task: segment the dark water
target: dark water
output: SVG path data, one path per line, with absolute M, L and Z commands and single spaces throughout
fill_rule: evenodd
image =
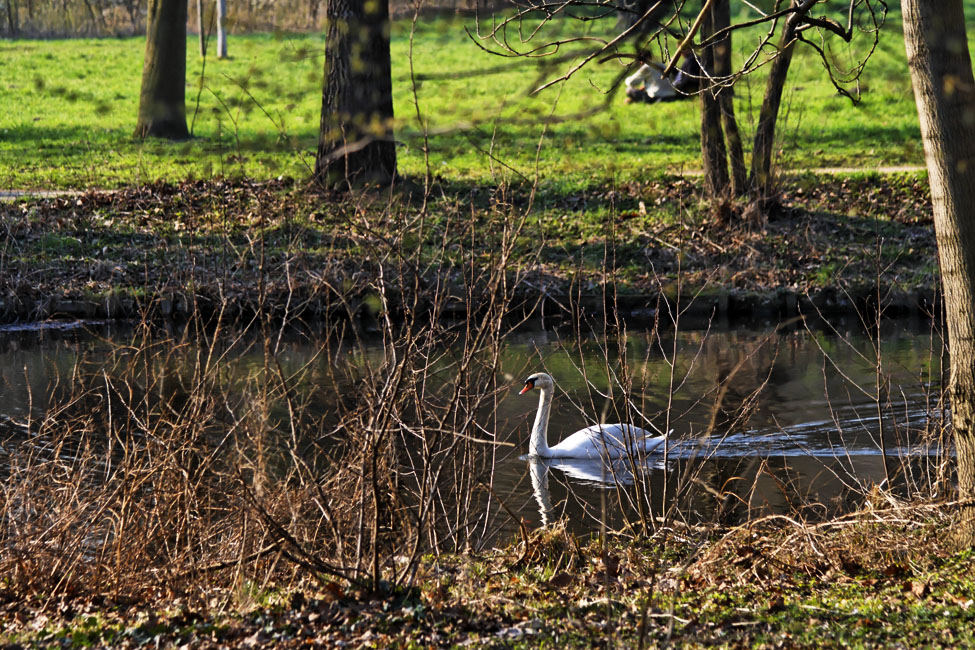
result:
M 870 487 L 887 481 L 904 492 L 942 479 L 941 339 L 925 324 L 888 323 L 877 344 L 859 328 L 694 330 L 677 334 L 630 333 L 622 345 L 593 336 L 575 337 L 569 332 L 524 331 L 509 337 L 502 358 L 502 380 L 511 384 L 482 426 L 493 431 L 497 445 L 483 481 L 493 496 L 475 503 L 491 512 L 491 537 L 515 534 L 517 517 L 535 525 L 564 518 L 573 531 L 592 531 L 603 522 L 617 528 L 640 513 L 662 513 L 673 504 L 672 515 L 685 520 L 733 522 L 757 514 L 794 512 L 798 507 L 822 513 L 839 511 L 857 502 Z M 50 395 L 64 388 L 79 357 L 98 361 L 127 336 L 105 326 L 90 324 L 78 327 L 0 328 L 0 427 L 27 420 L 29 410 L 42 412 Z M 531 462 L 524 457 L 538 397 L 517 395 L 524 377 L 539 369 L 551 373 L 558 385 L 549 431 L 550 444 L 592 423 L 626 421 L 648 428 L 673 429 L 666 462 L 658 456 L 638 464 L 558 461 Z M 321 342 L 302 335 L 275 342 L 285 370 L 321 363 Z M 250 346 L 233 356 L 235 373 L 262 364 L 261 346 Z M 349 386 L 335 386 L 333 392 L 349 391 Z M 621 374 L 624 356 L 629 380 Z
M 674 441 L 665 464 L 655 457 L 636 469 L 621 461 L 609 469 L 590 462 L 559 460 L 541 464 L 508 457 L 494 474 L 510 495 L 519 515 L 534 523 L 564 517 L 581 529 L 604 521 L 614 528 L 639 511 L 629 490 L 617 486 L 640 480 L 648 485 L 647 505 L 655 512 L 662 512 L 666 503 L 680 506 L 671 514 L 684 520 L 732 523 L 751 516 L 776 513 L 834 514 L 859 503 L 873 485 L 890 485 L 903 494 L 944 479 L 943 447 L 944 425 L 940 400 L 942 340 L 928 326 L 889 322 L 882 330 L 878 346 L 861 329 L 693 331 L 677 335 L 675 371 L 671 379 L 669 360 L 674 358 L 674 339 L 636 334 L 628 340 L 627 357 L 631 372 L 646 375 L 642 390 L 630 395 L 637 404 L 626 419 L 617 408 L 602 421 L 630 421 L 663 429 L 668 398 L 672 394 L 670 427 Z M 526 333 L 511 344 L 525 356 L 539 360 L 525 365 L 534 370 L 543 364 L 566 394 L 557 395 L 549 432 L 550 443 L 590 423 L 608 402 L 594 393 L 608 387 L 602 344 L 592 339 L 582 344 L 590 385 L 579 372 L 579 343 L 540 333 Z M 536 404 L 526 397 L 503 405 L 512 423 L 510 440 L 524 451 Z

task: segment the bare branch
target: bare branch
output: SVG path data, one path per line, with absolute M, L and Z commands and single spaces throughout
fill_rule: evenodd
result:
M 684 39 L 678 46 L 674 54 L 669 62 L 662 71 L 661 75 L 666 77 L 672 73 L 674 68 L 682 53 L 687 47 L 699 29 L 707 12 L 710 11 L 713 0 L 706 0 L 702 8 Z
M 625 40 L 631 35 L 636 32 L 646 19 L 660 4 L 663 0 L 659 0 L 646 11 L 642 17 L 631 26 L 598 50 L 592 52 L 581 61 L 562 76 L 544 84 L 531 92 L 535 94 L 545 89 L 568 79 L 588 63 L 619 43 Z
M 845 30 L 837 21 L 827 18 L 819 18 L 806 16 L 803 21 L 809 26 L 816 27 L 830 31 L 836 34 L 846 42 L 850 42 L 852 38 L 852 24 Z

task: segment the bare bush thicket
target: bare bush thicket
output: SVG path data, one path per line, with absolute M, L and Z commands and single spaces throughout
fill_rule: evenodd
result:
M 445 221 L 426 212 L 404 216 L 393 205 L 377 208 L 366 199 L 349 205 L 347 235 L 358 240 L 371 279 L 368 290 L 347 278 L 321 277 L 322 289 L 334 298 L 323 314 L 321 346 L 313 362 L 296 367 L 282 357 L 281 339 L 293 324 L 269 317 L 258 286 L 258 316 L 242 329 L 228 330 L 218 314 L 215 324 L 191 321 L 180 335 L 164 335 L 144 321 L 127 342 L 79 359 L 72 372 L 4 436 L 4 486 L 0 495 L 0 571 L 7 589 L 20 597 L 41 594 L 50 599 L 96 593 L 139 598 L 161 589 L 191 592 L 202 575 L 209 585 L 260 581 L 281 570 L 345 580 L 375 592 L 411 582 L 422 554 L 477 546 L 489 524 L 491 467 L 499 450 L 491 417 L 499 397 L 499 361 L 517 282 L 509 274 L 511 253 L 526 219 L 500 201 L 492 217 L 497 244 L 489 259 L 475 257 L 471 244 L 479 221 L 458 211 Z M 378 220 L 399 223 L 392 241 L 379 234 Z M 244 353 L 264 359 L 260 364 L 241 360 Z
M 123 342 L 106 341 L 85 354 L 46 393 L 28 398 L 28 416 L 13 424 L 1 421 L 0 583 L 11 597 L 48 599 L 101 595 L 139 600 L 173 592 L 203 598 L 214 589 L 310 578 L 381 592 L 414 587 L 425 554 L 475 549 L 497 542 L 497 529 L 511 526 L 508 502 L 518 494 L 494 483 L 496 466 L 521 452 L 506 439 L 499 406 L 514 392 L 500 365 L 510 334 L 537 305 L 524 289 L 539 278 L 525 275 L 539 260 L 531 198 L 514 201 L 502 185 L 484 213 L 460 200 L 438 204 L 437 214 L 368 192 L 348 197 L 334 231 L 358 251 L 355 267 L 318 269 L 320 290 L 330 302 L 315 312 L 315 355 L 305 362 L 290 358 L 282 340 L 302 334 L 297 297 L 267 296 L 280 269 L 299 268 L 300 245 L 285 244 L 271 256 L 261 235 L 299 226 L 270 223 L 256 230 L 240 264 L 259 268 L 252 320 L 230 326 L 219 306 L 175 333 L 162 331 L 146 320 Z M 575 326 L 577 342 L 586 331 L 601 332 L 599 375 L 609 378 L 609 391 L 581 347 L 566 352 L 590 387 L 588 403 L 577 403 L 583 417 L 678 429 L 672 444 L 685 447 L 672 463 L 629 458 L 589 514 L 596 523 L 644 536 L 696 530 L 690 507 L 717 500 L 716 523 L 767 513 L 751 506 L 759 479 L 775 479 L 798 520 L 826 512 L 755 452 L 756 472 L 728 474 L 706 463 L 730 432 L 742 432 L 773 369 L 754 360 L 773 333 L 736 351 L 692 401 L 711 415 L 693 430 L 680 427 L 672 396 L 685 388 L 700 351 L 678 350 L 677 332 L 695 298 L 677 286 L 673 304 L 660 299 L 642 360 L 632 356 L 632 334 L 615 308 L 612 241 L 608 232 L 602 302 L 607 308 L 594 321 L 582 307 L 582 290 L 557 306 Z M 946 496 L 944 421 L 911 413 L 888 383 L 876 328 L 876 386 L 850 386 L 875 402 L 879 417 L 895 413 L 888 440 L 905 449 L 914 439 L 943 452 L 930 460 L 892 459 L 881 493 L 857 476 L 855 463 L 822 463 L 856 498 L 894 498 L 890 484 L 908 485 L 907 496 Z M 936 390 L 927 413 L 944 412 Z M 644 401 L 649 385 L 664 393 Z M 836 419 L 841 441 L 848 420 Z M 920 378 L 936 388 L 937 378 Z

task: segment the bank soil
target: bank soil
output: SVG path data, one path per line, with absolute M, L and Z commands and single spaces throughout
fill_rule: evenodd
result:
M 697 180 L 670 178 L 564 195 L 537 194 L 531 202 L 526 188 L 441 187 L 424 201 L 419 186 L 406 182 L 392 191 L 363 192 L 354 196 L 324 195 L 290 182 L 217 181 L 151 185 L 110 192 L 28 199 L 0 204 L 0 322 L 69 318 L 185 318 L 200 313 L 245 316 L 264 310 L 282 317 L 311 317 L 339 305 L 348 312 L 375 310 L 376 280 L 389 264 L 401 265 L 383 280 L 393 300 L 430 302 L 434 292 L 452 292 L 451 310 L 469 310 L 463 286 L 470 265 L 499 263 L 494 254 L 507 227 L 518 233 L 508 270 L 514 285 L 512 311 L 530 310 L 547 300 L 559 311 L 617 309 L 626 314 L 648 314 L 664 299 L 692 304 L 702 313 L 748 318 L 788 317 L 797 313 L 845 312 L 879 303 L 891 312 L 931 312 L 937 285 L 937 265 L 929 196 L 925 180 L 908 175 L 791 178 L 774 205 L 764 212 L 730 200 L 716 209 L 702 201 Z M 401 272 L 404 258 L 414 274 Z

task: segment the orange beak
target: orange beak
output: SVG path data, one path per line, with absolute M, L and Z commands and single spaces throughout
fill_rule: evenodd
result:
M 519 395 L 523 394 L 531 390 L 534 386 L 532 382 L 526 382 L 523 388 L 522 389 L 519 393 Z

